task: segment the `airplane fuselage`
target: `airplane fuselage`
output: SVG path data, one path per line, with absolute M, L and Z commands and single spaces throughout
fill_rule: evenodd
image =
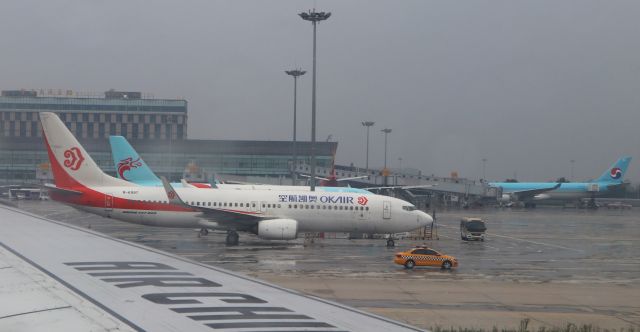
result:
M 392 233 L 408 231 L 421 227 L 431 222 L 431 218 L 425 213 L 417 210 L 410 204 L 401 200 L 376 194 L 312 191 L 270 190 L 202 190 L 190 188 L 175 188 L 176 193 L 184 200 L 188 207 L 169 204 L 166 193 L 161 187 L 117 187 L 77 188 L 84 193 L 79 196 L 52 194 L 53 199 L 72 205 L 78 209 L 118 220 L 152 226 L 220 229 L 225 230 L 249 230 L 245 224 L 220 224 L 203 217 L 202 208 L 231 212 L 241 215 L 254 216 L 264 219 L 292 219 L 298 221 L 298 232 L 347 232 Z
M 531 199 L 536 200 L 550 199 L 567 200 L 572 200 L 584 198 L 589 198 L 593 196 L 598 196 L 608 191 L 613 186 L 619 185 L 618 183 L 612 182 L 574 182 L 570 183 L 561 183 L 560 187 L 535 196 Z M 501 187 L 505 196 L 511 193 L 529 190 L 545 189 L 554 187 L 557 183 L 539 182 L 495 182 L 490 184 L 490 186 L 497 187 Z

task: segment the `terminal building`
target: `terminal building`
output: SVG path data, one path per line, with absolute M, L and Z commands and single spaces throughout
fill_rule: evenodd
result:
M 48 168 L 48 159 L 39 124 L 38 113 L 44 111 L 57 113 L 101 168 L 111 174 L 115 174 L 108 141 L 109 135 L 121 135 L 126 137 L 150 166 L 159 174 L 176 181 L 182 178 L 186 166 L 190 165 L 209 172 L 246 177 L 284 178 L 291 175 L 292 143 L 287 141 L 191 140 L 187 139 L 188 106 L 186 100 L 145 98 L 140 92 L 106 91 L 103 96 L 81 97 L 69 91 L 58 95 L 43 94 L 35 90 L 2 91 L 0 98 L 0 183 L 35 182 L 37 173 Z M 337 148 L 337 142 L 316 142 L 317 165 L 330 168 Z M 311 148 L 310 142 L 297 142 L 298 163 L 309 163 Z

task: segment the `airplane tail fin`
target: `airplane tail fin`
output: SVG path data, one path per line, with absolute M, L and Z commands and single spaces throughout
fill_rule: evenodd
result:
M 600 177 L 595 180 L 597 182 L 622 182 L 623 179 L 632 158 L 629 156 L 624 156 L 618 160 L 605 171 Z
M 114 165 L 116 169 L 118 178 L 140 184 L 153 184 L 160 185 L 161 181 L 139 155 L 126 139 L 122 136 L 110 136 L 109 140 L 111 148 Z
M 47 112 L 41 112 L 40 119 L 44 134 L 45 145 L 47 149 L 56 187 L 63 188 L 70 188 L 104 186 L 132 186 L 129 183 L 112 177 L 104 173 L 55 113 Z

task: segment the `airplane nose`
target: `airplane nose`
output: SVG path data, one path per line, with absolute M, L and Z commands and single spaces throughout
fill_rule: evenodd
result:
M 418 211 L 420 212 L 420 216 L 419 220 L 420 224 L 421 227 L 430 225 L 433 221 L 433 218 L 428 214 L 422 211 Z

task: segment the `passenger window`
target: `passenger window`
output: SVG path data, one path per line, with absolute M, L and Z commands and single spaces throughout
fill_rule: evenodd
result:
M 197 202 L 197 206 L 200 206 L 200 202 Z
M 252 203 L 252 207 L 256 207 L 256 204 L 254 203 Z
M 366 209 L 368 212 L 369 208 L 370 207 L 365 207 L 365 211 Z
M 324 205 L 323 204 L 322 209 L 326 209 L 327 207 L 328 206 Z
M 298 207 L 296 203 L 294 206 L 294 209 L 298 209 L 296 208 Z
M 350 206 L 349 209 L 352 210 L 353 210 L 353 206 Z
M 265 208 L 267 206 L 264 204 L 262 204 L 262 207 Z
M 281 204 L 278 204 L 277 207 L 280 208 L 281 208 Z
M 292 205 L 290 204 L 289 203 L 288 208 L 292 208 Z
M 226 201 L 224 204 L 224 207 L 228 206 L 227 205 Z

